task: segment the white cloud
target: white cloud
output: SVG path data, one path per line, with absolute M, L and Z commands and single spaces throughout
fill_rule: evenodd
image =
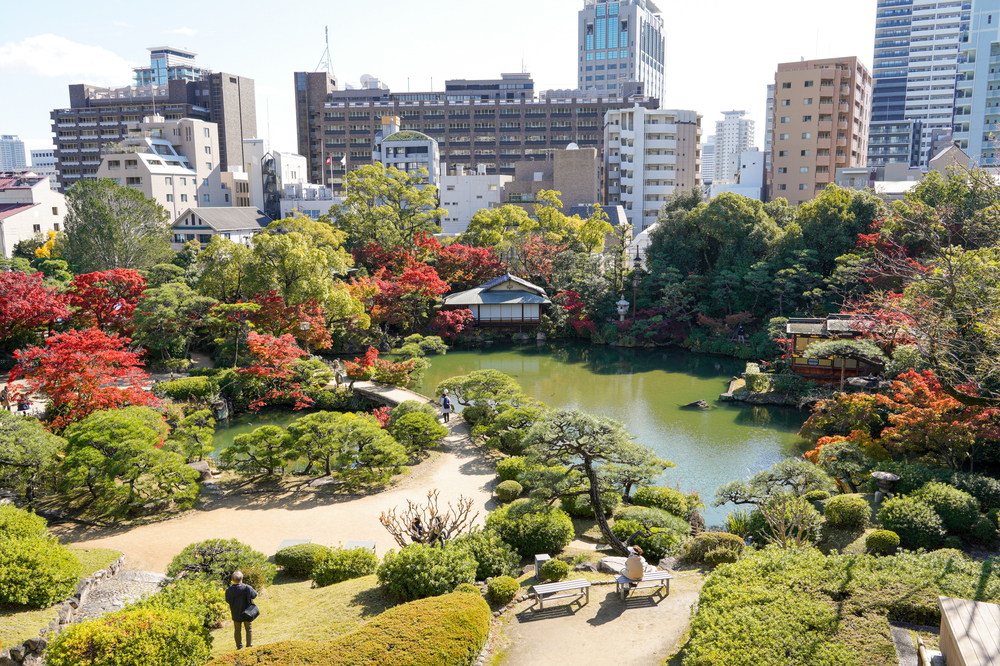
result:
M 49 77 L 68 77 L 80 79 L 84 82 L 98 84 L 125 85 L 131 82 L 133 63 L 102 47 L 76 43 L 52 33 L 26 38 L 19 42 L 8 42 L 0 47 L 0 71 L 12 74 L 24 74 Z
M 172 30 L 164 31 L 169 34 L 178 34 L 188 36 L 195 36 L 199 30 L 186 27 L 183 27 Z

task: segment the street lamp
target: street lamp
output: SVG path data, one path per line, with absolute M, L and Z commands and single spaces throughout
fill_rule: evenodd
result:
M 639 271 L 642 266 L 642 261 L 640 257 L 638 244 L 637 243 L 636 251 L 636 255 L 633 261 L 633 276 L 632 280 L 633 290 L 633 323 L 635 322 L 636 312 L 636 295 L 637 289 L 640 279 Z
M 627 300 L 626 301 L 623 296 L 616 304 L 618 313 L 620 317 L 620 321 L 623 322 L 624 318 L 627 313 L 629 308 L 629 304 Z

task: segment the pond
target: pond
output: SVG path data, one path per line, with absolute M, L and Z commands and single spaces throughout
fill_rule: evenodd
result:
M 267 410 L 256 413 L 245 413 L 233 418 L 217 422 L 213 442 L 215 450 L 211 455 L 212 460 L 218 461 L 220 453 L 231 446 L 236 436 L 249 433 L 262 426 L 269 425 L 275 425 L 283 428 L 310 412 L 304 411 L 289 412 L 274 410 Z M 299 464 L 296 469 L 304 469 L 304 464 Z
M 575 344 L 558 344 L 535 347 L 493 346 L 472 350 L 451 350 L 444 356 L 430 356 L 431 366 L 416 391 L 433 396 L 434 387 L 444 379 L 482 369 L 497 369 L 515 378 L 527 394 L 551 407 L 576 408 L 622 420 L 638 442 L 653 449 L 658 455 L 677 464 L 668 470 L 661 481 L 687 491 L 697 490 L 709 505 L 718 486 L 767 468 L 784 457 L 799 453 L 797 432 L 808 415 L 805 411 L 716 402 L 720 393 L 725 392 L 729 379 L 743 370 L 745 362 L 676 350 L 622 349 Z M 732 507 L 705 507 L 705 517 L 709 524 L 720 524 Z M 681 405 L 700 399 L 708 401 L 712 408 L 704 411 L 681 409 Z

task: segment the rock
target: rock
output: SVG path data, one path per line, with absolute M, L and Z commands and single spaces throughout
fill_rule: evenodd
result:
M 661 559 L 658 564 L 659 569 L 666 571 L 675 571 L 678 569 L 679 565 L 675 557 L 667 557 Z
M 525 574 L 529 574 L 533 575 L 535 573 L 535 569 L 534 565 L 527 565 L 522 568 L 522 573 Z
M 574 571 L 585 571 L 594 573 L 598 573 L 598 566 L 591 562 L 585 562 L 579 564 L 574 567 Z
M 708 402 L 702 399 L 683 405 L 682 404 L 682 408 L 691 409 L 708 409 L 709 407 Z
M 20 666 L 43 666 L 45 662 L 43 655 L 31 653 L 27 655 Z
M 23 644 L 17 644 L 9 647 L 9 652 L 10 658 L 17 662 L 21 662 L 27 652 Z
M 598 566 L 598 572 L 617 575 L 626 567 L 626 557 L 610 556 L 599 559 Z
M 0 656 L 0 666 L 18 666 L 17 662 L 10 658 L 5 656 Z
M 25 641 L 25 643 L 33 652 L 42 652 L 48 647 L 48 641 L 44 637 L 38 636 L 39 637 L 30 638 Z

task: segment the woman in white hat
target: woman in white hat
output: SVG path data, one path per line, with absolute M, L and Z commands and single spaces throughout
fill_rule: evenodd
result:
M 451 402 L 448 396 L 449 391 L 444 388 L 440 403 L 444 422 L 448 423 L 450 418 L 450 414 L 453 410 Z

